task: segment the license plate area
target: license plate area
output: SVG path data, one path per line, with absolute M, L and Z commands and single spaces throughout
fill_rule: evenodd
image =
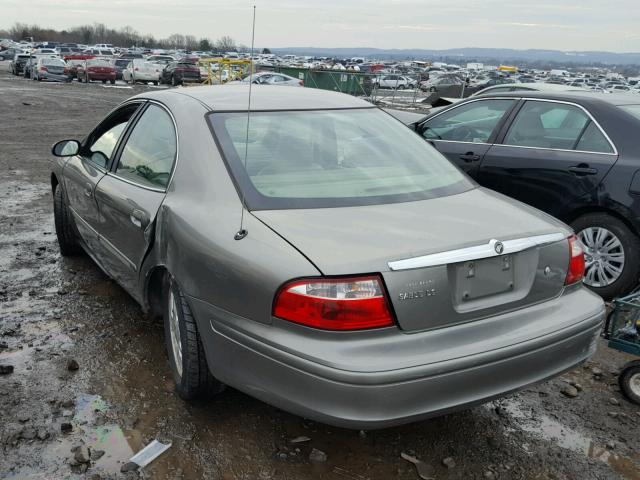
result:
M 455 268 L 456 286 L 455 290 L 457 303 L 462 304 L 477 299 L 509 292 L 515 290 L 514 271 L 514 255 L 503 255 L 495 257 L 484 259 L 469 261 L 457 264 Z

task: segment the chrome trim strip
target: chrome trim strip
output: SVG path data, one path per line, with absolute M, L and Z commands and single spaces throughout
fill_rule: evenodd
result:
M 494 257 L 505 254 L 515 253 L 535 247 L 553 243 L 566 239 L 566 235 L 558 231 L 557 233 L 547 234 L 508 240 L 501 242 L 504 248 L 501 254 L 497 253 L 496 245 L 500 242 L 494 238 L 487 243 L 465 248 L 447 251 L 395 261 L 388 262 L 388 267 L 393 271 L 430 267 L 486 258 Z
M 499 144 L 497 143 L 492 146 L 503 147 L 515 148 L 528 149 L 550 151 L 565 152 L 576 153 L 602 155 L 617 156 L 617 153 L 607 152 L 599 152 L 589 151 L 575 150 L 555 148 L 543 147 L 535 147 L 518 145 L 504 144 Z

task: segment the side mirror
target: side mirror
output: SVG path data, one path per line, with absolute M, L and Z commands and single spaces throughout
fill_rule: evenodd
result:
M 78 154 L 80 150 L 80 143 L 76 140 L 65 140 L 58 142 L 53 146 L 51 151 L 54 156 L 60 157 L 64 157 L 73 156 Z

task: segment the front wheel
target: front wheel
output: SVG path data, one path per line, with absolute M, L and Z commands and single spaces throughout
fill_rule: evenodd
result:
M 571 224 L 585 248 L 585 272 L 584 283 L 592 290 L 607 300 L 627 294 L 637 285 L 640 274 L 640 258 L 637 254 L 640 249 L 640 238 L 621 220 L 606 213 L 597 212 L 584 215 L 578 218 Z
M 172 76 L 171 79 L 171 85 L 175 87 L 179 85 L 180 85 L 181 82 L 177 81 L 175 77 L 176 76 Z
M 186 401 L 202 396 L 207 393 L 213 394 L 218 393 L 224 389 L 224 385 L 215 379 L 210 373 L 196 322 L 184 295 L 173 277 L 168 277 L 165 299 L 164 319 L 165 341 L 177 394 Z

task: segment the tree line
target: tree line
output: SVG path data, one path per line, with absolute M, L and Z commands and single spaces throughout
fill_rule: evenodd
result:
M 68 29 L 60 30 L 22 23 L 16 23 L 8 29 L 0 29 L 0 38 L 10 38 L 16 41 L 33 38 L 35 42 L 49 41 L 61 43 L 76 43 L 90 45 L 104 43 L 122 47 L 135 47 L 213 51 L 225 52 L 234 51 L 244 52 L 248 50 L 246 46 L 236 43 L 234 39 L 229 36 L 223 36 L 215 40 L 205 37 L 199 37 L 175 33 L 165 38 L 157 38 L 150 34 L 141 34 L 131 26 L 127 26 L 116 29 L 108 27 L 104 24 L 98 23 L 73 27 Z

